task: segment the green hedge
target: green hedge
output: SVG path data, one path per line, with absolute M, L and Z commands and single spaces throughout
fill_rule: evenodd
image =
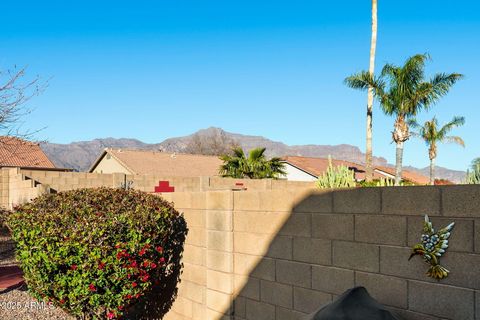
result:
M 139 301 L 145 302 L 146 297 L 154 291 L 162 297 L 154 297 L 163 304 L 155 307 L 163 312 L 169 309 L 176 295 L 176 285 L 179 279 L 184 241 L 188 230 L 183 216 L 174 209 L 172 205 L 159 197 L 142 192 L 133 190 L 99 188 L 97 189 L 82 189 L 41 196 L 30 203 L 17 207 L 14 213 L 9 215 L 7 223 L 12 231 L 12 236 L 16 243 L 16 255 L 21 264 L 29 290 L 37 299 L 50 301 L 73 315 L 96 319 L 119 318 L 130 312 Z

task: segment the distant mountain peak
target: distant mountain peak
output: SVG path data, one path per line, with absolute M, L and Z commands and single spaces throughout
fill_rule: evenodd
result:
M 133 138 L 99 138 L 89 141 L 81 141 L 68 144 L 42 143 L 41 147 L 53 162 L 59 167 L 73 168 L 80 171 L 86 171 L 106 147 L 118 148 L 160 150 L 166 152 L 185 152 L 189 143 L 195 135 L 206 136 L 224 135 L 228 138 L 234 140 L 246 151 L 258 147 L 265 147 L 267 157 L 284 156 L 326 157 L 330 155 L 335 159 L 344 160 L 364 164 L 365 154 L 356 146 L 347 144 L 331 145 L 288 145 L 279 141 L 274 141 L 261 136 L 247 135 L 228 132 L 219 127 L 212 126 L 198 131 L 187 136 L 170 138 L 155 144 L 148 144 Z M 465 172 L 439 168 L 437 172 L 438 177 L 447 179 L 456 182 L 464 180 Z M 382 157 L 373 157 L 374 165 L 389 166 L 386 159 Z M 404 168 L 427 175 L 425 168 L 421 169 L 410 167 Z

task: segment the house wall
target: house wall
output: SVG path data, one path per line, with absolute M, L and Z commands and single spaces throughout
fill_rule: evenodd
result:
M 363 188 L 325 192 L 307 190 L 215 191 L 165 194 L 164 198 L 174 202 L 177 209 L 184 212 L 189 228 L 184 255 L 184 271 L 178 297 L 166 319 L 287 319 L 292 320 L 299 319 L 332 301 L 349 288 L 364 285 L 372 296 L 402 318 L 414 320 L 449 319 L 480 319 L 480 186 L 446 186 L 439 187 Z M 429 214 L 435 228 L 443 227 L 454 220 L 456 224 L 450 239 L 450 247 L 440 262 L 452 273 L 442 281 L 433 280 L 424 275 L 428 267 L 418 256 L 408 262 L 412 246 L 417 243 L 422 232 L 424 214 Z
M 109 174 L 116 173 L 131 174 L 131 172 L 126 168 L 116 159 L 112 157 L 108 154 L 107 154 L 103 156 L 103 157 L 97 165 L 92 172 L 97 173 L 102 173 Z
M 288 163 L 284 163 L 286 173 L 285 178 L 290 181 L 315 181 L 318 179 Z

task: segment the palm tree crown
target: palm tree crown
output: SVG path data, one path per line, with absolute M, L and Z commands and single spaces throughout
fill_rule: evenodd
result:
M 270 178 L 277 179 L 281 176 L 287 174 L 284 170 L 284 164 L 282 163 L 280 158 L 275 157 L 268 160 L 264 155 L 266 148 L 257 148 L 250 150 L 247 158 L 242 148 L 238 147 L 233 149 L 232 155 L 223 155 L 219 158 L 224 161 L 224 164 L 220 166 L 219 172 L 223 177 L 242 178 L 259 179 Z
M 391 64 L 387 64 L 383 67 L 379 77 L 372 76 L 369 72 L 365 71 L 355 74 L 345 79 L 346 84 L 351 87 L 357 89 L 366 90 L 370 87 L 373 88 L 374 96 L 379 100 L 381 107 L 385 114 L 396 117 L 392 137 L 397 146 L 396 167 L 396 185 L 400 184 L 403 153 L 403 143 L 408 140 L 410 136 L 409 132 L 408 119 L 416 116 L 420 111 L 429 109 L 442 97 L 447 94 L 449 90 L 457 81 L 463 77 L 461 74 L 455 73 L 448 74 L 444 73 L 439 73 L 435 75 L 429 80 L 425 80 L 425 63 L 430 57 L 426 54 L 417 54 L 407 59 L 403 66 L 398 66 Z
M 437 119 L 434 117 L 431 121 L 426 121 L 423 126 L 418 124 L 415 119 L 410 119 L 408 123 L 410 127 L 417 129 L 418 130 L 410 135 L 423 139 L 429 148 L 430 170 L 430 184 L 434 185 L 434 162 L 437 156 L 437 143 L 442 142 L 449 142 L 458 144 L 462 146 L 465 146 L 463 139 L 458 136 L 448 136 L 448 133 L 454 128 L 463 125 L 465 121 L 464 117 L 460 117 L 456 116 L 449 122 L 440 128 Z

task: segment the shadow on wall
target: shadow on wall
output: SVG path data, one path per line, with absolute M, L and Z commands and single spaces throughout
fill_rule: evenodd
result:
M 355 286 L 364 286 L 372 296 L 401 319 L 480 319 L 480 188 L 476 186 L 456 186 L 434 187 L 424 187 L 378 188 L 362 188 L 329 192 L 313 192 L 295 204 L 289 213 L 266 209 L 254 213 L 256 219 L 252 223 L 252 212 L 234 209 L 233 280 L 233 303 L 222 313 L 236 319 L 301 319 L 335 299 L 346 290 Z M 418 256 L 408 262 L 411 246 L 417 243 L 422 233 L 424 214 L 429 214 L 435 228 L 443 227 L 453 221 L 457 223 L 450 239 L 450 247 L 441 262 L 451 273 L 448 278 L 440 282 L 428 278 L 425 274 L 428 266 Z M 207 306 L 209 293 L 207 289 Z

